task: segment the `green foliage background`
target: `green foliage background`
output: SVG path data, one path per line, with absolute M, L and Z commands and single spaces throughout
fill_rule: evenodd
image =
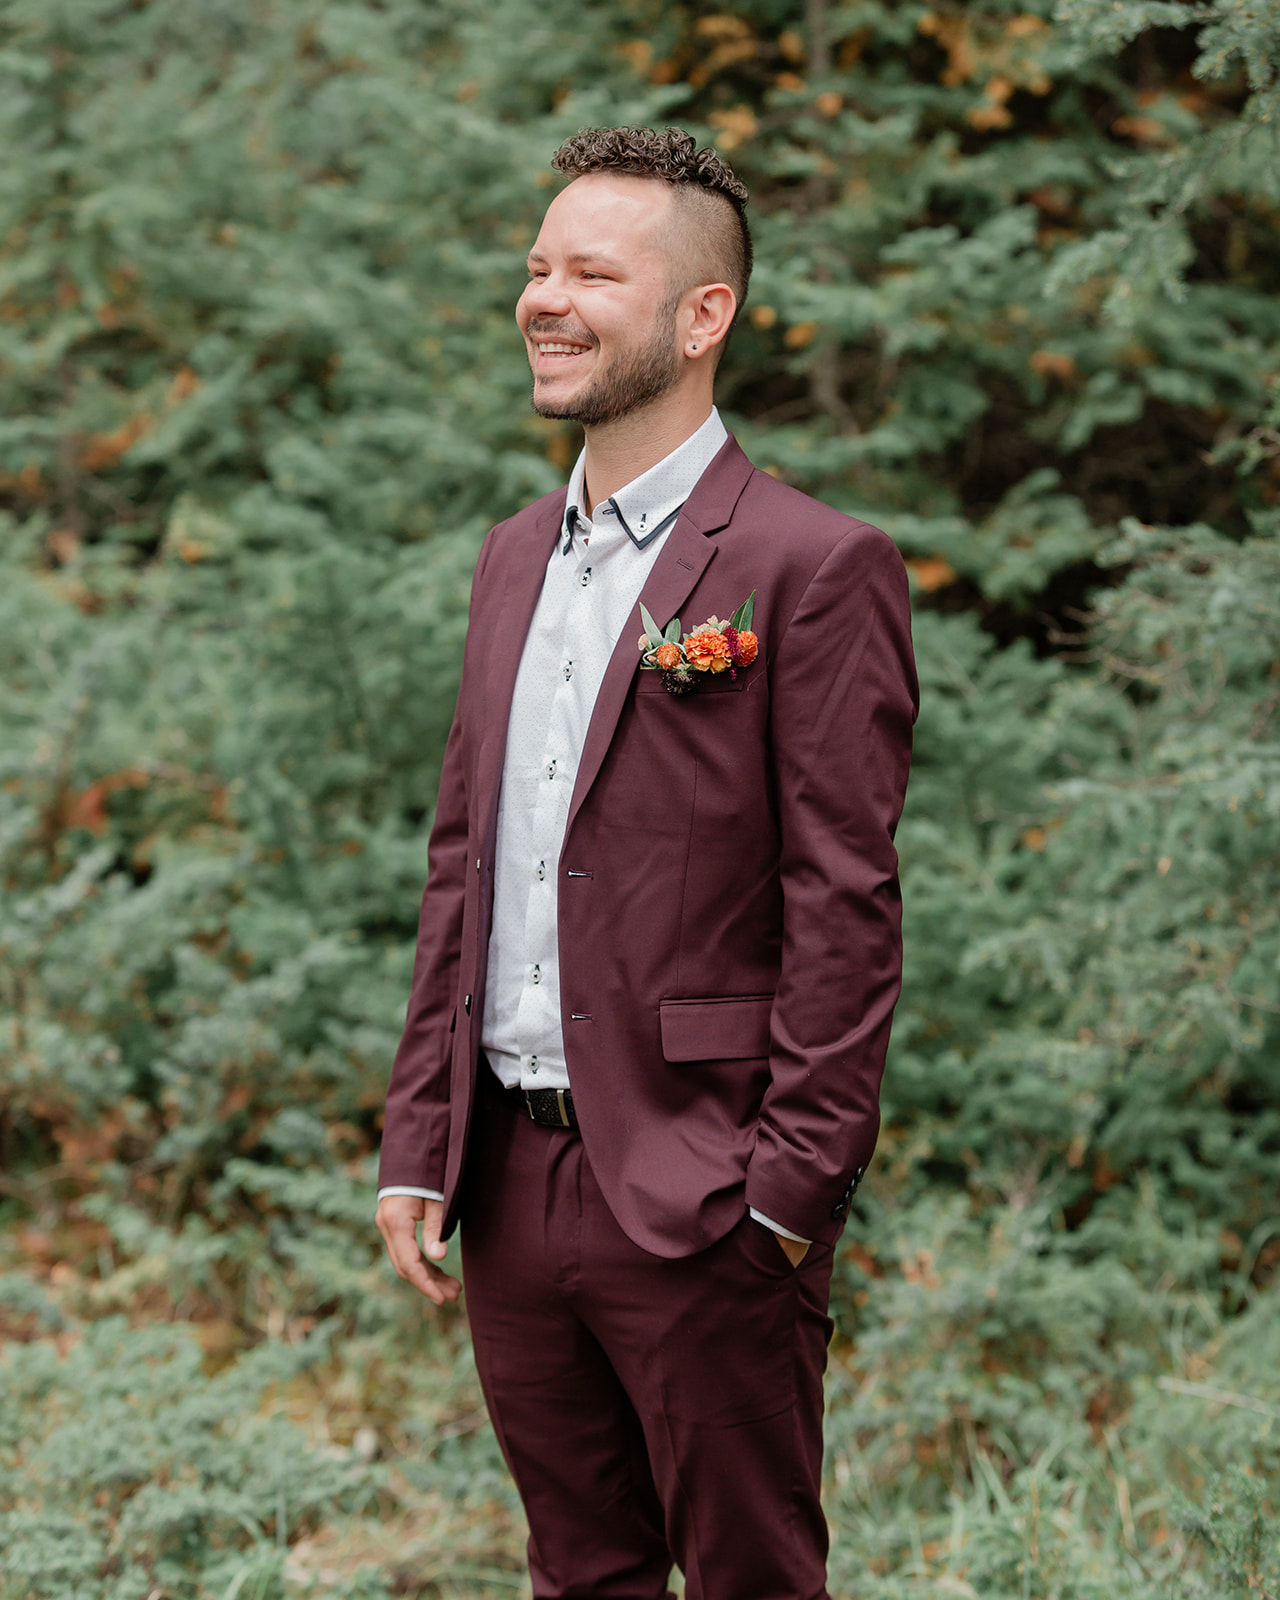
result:
M 403 1007 L 437 764 L 452 707 L 471 564 L 488 525 L 563 479 L 578 441 L 532 416 L 510 314 L 561 136 L 585 124 L 677 121 L 720 143 L 752 188 L 759 275 L 721 379 L 720 406 L 759 465 L 889 529 L 912 564 L 924 702 L 902 846 L 909 963 L 886 1085 L 886 1133 L 838 1262 L 829 1421 L 834 1595 L 1030 1600 L 1280 1593 L 1280 395 L 1280 12 L 1264 3 L 760 1 L 732 5 L 431 0 L 1 0 L 0 15 L 0 1197 L 0 1592 L 6 1600 L 509 1594 L 521 1590 L 519 1517 L 479 1405 L 460 1317 L 427 1320 L 382 1263 L 370 1224 L 379 1105 Z

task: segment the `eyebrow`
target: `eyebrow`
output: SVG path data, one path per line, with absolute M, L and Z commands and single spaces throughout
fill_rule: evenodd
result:
M 604 251 L 573 251 L 566 258 L 569 264 L 581 264 L 585 262 L 592 262 L 621 271 L 622 263 Z M 528 254 L 527 263 L 539 262 L 545 264 L 547 258 L 534 248 Z

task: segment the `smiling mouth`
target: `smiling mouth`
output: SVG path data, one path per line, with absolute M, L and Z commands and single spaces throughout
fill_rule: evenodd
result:
M 552 357 L 561 359 L 575 357 L 588 352 L 591 347 L 587 345 L 559 342 L 535 342 L 539 357 Z

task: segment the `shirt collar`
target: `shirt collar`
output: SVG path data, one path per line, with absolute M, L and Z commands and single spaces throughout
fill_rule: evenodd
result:
M 589 527 L 592 520 L 599 526 L 619 525 L 639 551 L 647 547 L 673 524 L 689 495 L 729 436 L 715 406 L 703 424 L 674 451 L 595 508 L 594 519 L 586 518 L 581 510 L 586 450 L 579 455 L 569 481 L 562 531 L 561 553 L 570 552 L 576 529 Z

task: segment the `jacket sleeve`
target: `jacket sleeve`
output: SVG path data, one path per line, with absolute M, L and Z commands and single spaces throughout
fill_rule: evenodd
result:
M 393 1066 L 385 1106 L 378 1188 L 405 1186 L 442 1190 L 448 1137 L 451 1064 L 469 854 L 468 803 L 462 718 L 467 698 L 467 666 L 464 659 L 463 682 L 442 765 L 437 803 L 428 845 L 428 876 L 421 904 L 415 959 L 405 1025 Z M 488 540 L 477 564 L 472 596 L 480 587 L 488 550 Z
M 771 1081 L 764 1098 L 746 1186 L 746 1202 L 806 1238 L 828 1241 L 837 1235 L 879 1132 L 879 1092 L 894 1005 L 901 983 L 901 911 L 894 834 L 904 800 L 918 692 L 912 652 L 907 579 L 902 559 L 887 535 L 859 523 L 834 548 L 808 584 L 777 649 L 770 671 L 772 733 L 781 835 L 784 949 L 771 1026 Z

